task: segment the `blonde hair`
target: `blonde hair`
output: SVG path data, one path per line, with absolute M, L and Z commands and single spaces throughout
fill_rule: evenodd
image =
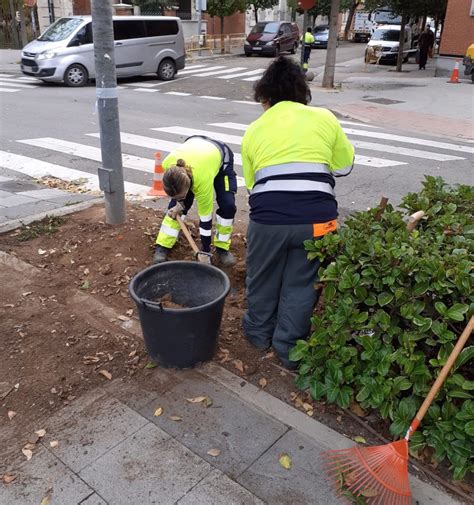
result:
M 183 192 L 188 186 L 188 190 L 192 180 L 192 174 L 191 167 L 187 165 L 183 159 L 178 159 L 175 165 L 170 166 L 169 170 L 166 170 L 163 176 L 163 187 L 168 196 L 173 197 Z

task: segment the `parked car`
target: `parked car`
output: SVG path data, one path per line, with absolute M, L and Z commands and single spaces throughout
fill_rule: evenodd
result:
M 381 63 L 396 63 L 399 47 L 400 29 L 400 25 L 381 25 L 376 29 L 367 45 L 365 53 L 365 59 L 366 63 L 373 61 L 378 61 Z M 412 33 L 410 27 L 406 25 L 405 30 L 404 55 L 403 61 L 407 62 L 410 55 L 414 55 L 417 51 L 412 46 Z
M 183 31 L 180 18 L 171 17 L 149 16 L 118 16 L 113 18 L 115 46 L 115 60 L 117 77 L 123 77 L 156 73 L 161 80 L 172 80 L 177 72 L 185 67 L 185 52 Z M 37 39 L 26 45 L 22 50 L 21 69 L 25 75 L 36 77 L 44 81 L 63 81 L 66 85 L 75 87 L 84 86 L 90 78 L 95 78 L 94 47 L 92 37 L 92 16 L 72 16 L 58 19 Z
M 313 35 L 315 40 L 312 44 L 312 48 L 327 48 L 329 35 L 329 25 L 320 25 L 313 28 Z
M 283 51 L 289 51 L 294 55 L 298 47 L 299 39 L 299 30 L 296 23 L 284 22 L 258 22 L 252 29 L 248 36 L 244 45 L 244 51 L 246 56 L 250 56 L 253 54 L 276 56 Z

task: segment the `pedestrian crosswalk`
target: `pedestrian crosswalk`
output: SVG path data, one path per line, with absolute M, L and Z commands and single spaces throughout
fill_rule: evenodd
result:
M 10 152 L 0 151 L 0 167 L 26 174 L 36 178 L 51 176 L 70 181 L 80 179 L 88 190 L 98 190 L 97 165 L 101 160 L 100 141 L 98 132 L 85 132 L 81 138 L 69 139 L 54 137 L 29 138 L 17 140 Z M 204 135 L 228 143 L 235 153 L 235 161 L 239 187 L 244 186 L 240 148 L 243 134 L 248 125 L 244 123 L 230 122 L 210 122 L 201 128 L 179 125 L 156 126 L 148 129 L 141 134 L 121 131 L 125 185 L 126 192 L 131 196 L 145 197 L 151 185 L 154 168 L 154 154 L 157 150 L 162 153 L 162 158 L 169 152 L 177 147 L 188 137 L 194 135 Z M 457 162 L 463 162 L 474 154 L 474 146 L 390 133 L 381 128 L 351 121 L 340 121 L 343 128 L 356 149 L 355 168 L 361 170 L 373 169 L 387 176 L 395 171 L 412 165 L 417 167 L 421 159 L 430 160 L 451 165 Z M 21 146 L 27 146 L 28 152 L 35 148 L 35 158 L 26 156 Z
M 8 74 L 0 74 L 0 93 L 13 93 L 30 90 L 38 87 L 39 81 L 35 78 L 23 76 Z

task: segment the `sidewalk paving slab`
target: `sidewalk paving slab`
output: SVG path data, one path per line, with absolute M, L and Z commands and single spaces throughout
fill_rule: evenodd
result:
M 83 501 L 81 501 L 79 505 L 109 505 L 108 503 L 95 493 L 91 495 Z

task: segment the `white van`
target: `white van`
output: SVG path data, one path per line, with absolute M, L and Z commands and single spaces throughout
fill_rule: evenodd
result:
M 167 81 L 173 79 L 177 72 L 185 67 L 185 51 L 183 31 L 180 19 L 176 17 L 160 16 L 118 16 L 113 18 L 115 46 L 115 60 L 117 77 L 131 76 L 156 73 L 160 79 Z M 37 39 L 26 45 L 22 50 L 21 69 L 25 75 L 36 77 L 44 81 L 64 82 L 66 85 L 75 87 L 84 86 L 90 79 L 95 77 L 94 48 L 92 42 L 92 16 L 73 16 L 59 19 L 53 24 Z
M 370 40 L 367 45 L 365 56 L 365 62 L 377 60 L 382 63 L 389 62 L 396 63 L 398 54 L 400 33 L 401 25 L 379 25 L 375 30 Z M 406 25 L 405 28 L 404 57 L 404 62 L 407 62 L 410 55 L 416 52 L 412 47 L 412 34 L 410 26 Z

